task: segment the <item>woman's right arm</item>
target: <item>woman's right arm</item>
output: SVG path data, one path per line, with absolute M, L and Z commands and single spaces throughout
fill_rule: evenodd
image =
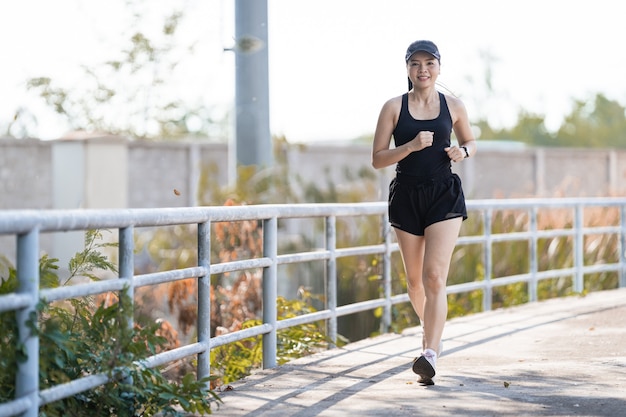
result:
M 399 116 L 401 104 L 401 97 L 397 97 L 389 100 L 384 104 L 380 112 L 375 132 L 372 151 L 372 166 L 377 169 L 385 167 L 396 163 L 403 159 L 412 152 L 418 149 L 412 149 L 413 141 L 407 143 L 396 148 L 390 149 L 391 138 Z

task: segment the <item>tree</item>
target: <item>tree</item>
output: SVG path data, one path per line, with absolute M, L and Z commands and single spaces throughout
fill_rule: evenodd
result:
M 602 94 L 598 93 L 593 100 L 576 100 L 571 114 L 566 117 L 556 135 L 556 144 L 560 146 L 599 147 L 626 147 L 625 133 L 626 129 L 626 115 L 624 106 L 615 101 L 609 100 Z
M 536 114 L 532 114 L 525 111 L 521 111 L 518 116 L 517 124 L 510 130 L 510 139 L 536 145 L 545 146 L 551 144 L 553 140 L 553 135 L 549 133 L 545 125 L 545 120 L 544 116 Z
M 490 126 L 487 120 L 482 119 L 474 124 L 480 129 L 479 139 L 487 139 L 496 140 L 500 139 L 513 140 L 537 146 L 590 147 L 626 147 L 625 130 L 626 132 L 626 108 L 619 103 L 608 99 L 601 93 L 597 93 L 593 100 L 575 100 L 572 112 L 565 117 L 558 131 L 553 133 L 549 132 L 545 125 L 545 119 L 543 115 L 530 113 L 523 110 L 519 113 L 516 124 L 510 128 L 494 129 Z
M 72 129 L 90 131 L 103 132 L 140 138 L 174 138 L 208 132 L 216 123 L 211 119 L 210 111 L 205 105 L 184 102 L 177 97 L 167 93 L 169 82 L 180 63 L 192 55 L 194 45 L 180 46 L 177 37 L 184 16 L 181 10 L 170 10 L 162 23 L 159 33 L 148 35 L 139 31 L 141 21 L 151 5 L 146 0 L 135 0 L 128 3 L 129 10 L 133 12 L 133 22 L 127 40 L 127 45 L 116 57 L 93 67 L 84 66 L 86 84 L 62 85 L 46 76 L 28 79 L 27 88 L 38 93 L 48 106 L 67 121 Z

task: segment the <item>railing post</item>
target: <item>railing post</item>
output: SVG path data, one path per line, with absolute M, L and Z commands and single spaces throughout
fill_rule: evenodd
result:
M 331 311 L 331 316 L 328 322 L 328 329 L 329 349 L 335 348 L 337 340 L 337 318 L 336 314 L 337 300 L 337 276 L 336 253 L 336 216 L 328 216 L 326 219 L 326 249 L 329 253 L 329 258 L 327 262 L 326 273 L 327 291 L 326 289 L 327 303 L 327 308 Z
M 382 217 L 382 229 L 384 240 L 385 251 L 383 255 L 383 284 L 385 304 L 382 317 L 381 330 L 383 333 L 387 333 L 391 327 L 392 321 L 392 309 L 393 307 L 391 298 L 392 294 L 391 265 L 391 246 L 392 242 L 391 235 L 391 229 L 387 212 Z
M 537 219 L 538 211 L 536 206 L 533 206 L 530 211 L 530 226 L 531 238 L 529 242 L 530 260 L 530 273 L 531 277 L 528 286 L 528 294 L 530 303 L 538 300 L 538 293 L 537 295 L 538 288 L 537 277 L 538 267 L 537 248 L 538 244 L 537 231 Z
M 211 322 L 210 317 L 211 313 L 210 294 L 210 244 L 210 221 L 198 224 L 198 266 L 207 268 L 207 272 L 205 275 L 198 277 L 198 321 L 197 326 L 198 338 L 198 342 L 204 345 L 206 349 L 198 354 L 197 375 L 197 379 L 201 379 L 210 376 L 210 326 Z M 211 388 L 208 383 L 206 389 Z
M 119 278 L 128 282 L 125 286 L 126 296 L 130 304 L 128 307 L 127 325 L 130 330 L 134 327 L 134 316 L 133 312 L 134 306 L 134 284 L 133 280 L 134 274 L 134 226 L 129 226 L 119 229 L 119 246 L 118 250 L 119 254 Z M 125 383 L 129 384 L 133 383 L 132 377 L 128 376 L 124 380 Z M 121 303 L 125 302 L 122 298 L 122 294 L 120 294 L 119 302 Z
M 17 235 L 17 265 L 18 293 L 27 294 L 31 297 L 29 305 L 25 308 L 18 310 L 16 314 L 19 338 L 19 342 L 24 348 L 26 352 L 26 359 L 18 362 L 15 392 L 16 398 L 28 398 L 31 406 L 21 415 L 25 417 L 37 417 L 39 406 L 39 338 L 37 334 L 32 332 L 30 326 L 38 326 L 37 305 L 39 298 L 39 261 L 38 257 L 39 243 L 39 231 L 35 229 L 25 234 Z
M 584 263 L 584 238 L 583 229 L 584 225 L 583 212 L 583 206 L 578 203 L 575 207 L 575 217 L 574 222 L 575 232 L 574 253 L 573 251 L 575 269 L 574 286 L 574 292 L 578 293 L 582 293 L 584 289 L 584 275 L 583 271 Z
M 277 308 L 276 304 L 278 291 L 277 288 L 277 217 L 264 220 L 263 225 L 263 256 L 272 260 L 272 264 L 263 270 L 263 323 L 270 324 L 273 329 L 268 333 L 263 335 L 263 368 L 272 368 L 277 366 Z
M 484 275 L 485 284 L 483 294 L 483 311 L 490 311 L 492 307 L 492 284 L 491 280 L 493 272 L 492 263 L 492 220 L 493 210 L 489 208 L 490 209 L 485 210 L 483 215 L 484 231 Z
M 133 234 L 134 230 L 133 225 L 119 229 L 119 278 L 127 281 L 126 291 L 131 303 L 131 309 L 134 302 L 134 285 L 133 281 L 134 271 L 134 238 Z M 128 321 L 128 327 L 132 329 L 134 325 L 134 319 L 133 314 L 129 314 Z

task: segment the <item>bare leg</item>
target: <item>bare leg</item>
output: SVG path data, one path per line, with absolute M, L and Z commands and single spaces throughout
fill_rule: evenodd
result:
M 443 334 L 443 330 L 447 317 L 447 302 L 446 283 L 452 254 L 454 250 L 462 222 L 461 217 L 439 222 L 426 228 L 424 236 L 417 236 L 395 228 L 396 234 L 402 257 L 406 274 L 408 294 L 412 305 L 421 322 L 424 329 L 424 349 L 428 348 L 437 352 Z
M 423 283 L 425 295 L 424 317 L 425 348 L 437 351 L 442 337 L 448 309 L 447 300 L 446 285 L 451 259 L 456 243 L 462 222 L 462 217 L 438 222 L 426 228 L 424 238 L 425 246 L 424 250 Z
M 419 318 L 422 326 L 424 321 L 424 315 L 425 295 L 422 276 L 425 244 L 424 237 L 411 234 L 399 229 L 395 229 L 397 239 L 402 257 L 407 283 L 407 291 L 413 308 Z

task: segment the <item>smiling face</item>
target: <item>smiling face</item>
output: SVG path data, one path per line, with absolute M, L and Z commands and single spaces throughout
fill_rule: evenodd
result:
M 430 54 L 422 51 L 418 51 L 411 56 L 407 62 L 407 75 L 415 87 L 420 88 L 434 86 L 436 80 L 440 72 L 440 64 L 438 60 Z

